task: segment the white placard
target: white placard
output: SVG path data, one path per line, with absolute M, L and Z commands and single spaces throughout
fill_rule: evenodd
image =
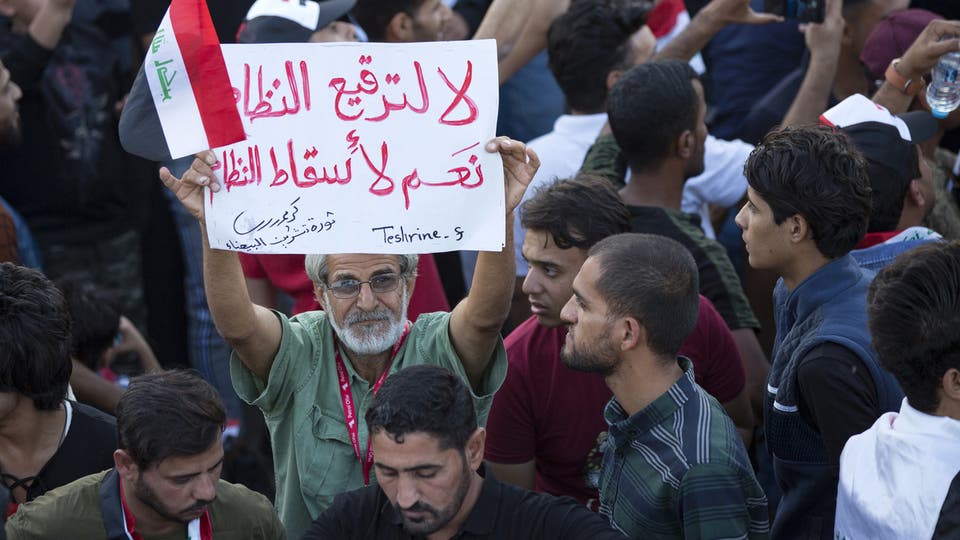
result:
M 204 208 L 210 244 L 216 248 L 262 253 L 425 253 L 465 249 L 500 251 L 505 241 L 503 170 L 499 155 L 486 152 L 484 146 L 495 134 L 499 90 L 494 40 L 406 44 L 373 44 L 369 43 L 228 45 L 221 47 L 248 140 L 215 150 L 219 165 L 215 169 L 223 188 L 217 193 L 208 190 Z

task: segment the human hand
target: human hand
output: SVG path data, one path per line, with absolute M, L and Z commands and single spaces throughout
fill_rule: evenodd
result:
M 930 72 L 937 63 L 940 57 L 946 53 L 960 51 L 960 21 L 935 20 L 930 22 L 904 54 L 896 67 L 899 74 L 908 79 L 916 80 Z
M 173 175 L 167 167 L 161 167 L 159 174 L 160 179 L 167 188 L 176 195 L 181 204 L 197 219 L 202 222 L 204 221 L 203 190 L 205 186 L 216 192 L 220 191 L 220 186 L 211 167 L 217 163 L 216 157 L 212 151 L 208 150 L 197 154 L 191 166 L 180 179 Z
M 114 350 L 118 353 L 139 352 L 141 348 L 146 342 L 144 338 L 130 320 L 124 316 L 121 315 L 118 333 L 120 337 L 120 342 L 114 345 Z
M 503 161 L 503 168 L 505 183 L 505 193 L 506 213 L 511 213 L 520 203 L 528 185 L 529 185 L 540 165 L 540 160 L 534 151 L 526 147 L 523 143 L 502 136 L 494 139 L 487 143 L 486 148 L 487 152 L 499 152 Z
M 804 35 L 806 45 L 813 59 L 820 60 L 829 60 L 836 61 L 839 57 L 845 22 L 842 15 L 843 0 L 826 0 L 824 21 L 820 23 L 811 23 L 801 24 L 799 28 Z
M 755 12 L 750 6 L 750 0 L 712 0 L 699 12 L 721 25 L 732 24 L 766 24 L 774 22 L 781 22 L 783 18 L 775 14 Z

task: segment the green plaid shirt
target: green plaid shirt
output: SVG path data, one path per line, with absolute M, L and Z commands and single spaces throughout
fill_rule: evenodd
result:
M 629 417 L 614 397 L 607 405 L 604 414 L 610 428 L 600 477 L 600 512 L 608 517 L 612 526 L 633 538 L 675 538 L 698 539 L 769 538 L 767 500 L 755 478 L 745 450 L 733 424 L 719 404 L 695 383 L 690 361 L 682 357 L 677 360 L 685 373 L 668 391 L 644 409 Z

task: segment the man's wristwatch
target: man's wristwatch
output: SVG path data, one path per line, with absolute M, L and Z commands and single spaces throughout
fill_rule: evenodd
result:
M 896 68 L 901 59 L 896 57 L 889 65 L 885 72 L 885 77 L 886 81 L 895 87 L 902 93 L 908 96 L 915 96 L 923 89 L 925 85 L 922 77 L 915 79 L 908 79 L 902 75 Z

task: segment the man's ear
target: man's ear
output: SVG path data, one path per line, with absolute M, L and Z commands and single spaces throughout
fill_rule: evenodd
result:
M 919 208 L 924 208 L 926 204 L 926 199 L 923 193 L 921 186 L 922 179 L 917 179 L 911 180 L 905 198 L 905 205 L 909 202 L 910 204 Z
M 960 369 L 952 368 L 946 371 L 943 376 L 941 382 L 940 394 L 941 406 L 944 400 L 949 400 L 954 402 L 960 404 Z
M 466 458 L 470 468 L 475 471 L 478 470 L 483 461 L 484 455 L 486 430 L 483 428 L 478 427 L 469 438 L 466 444 L 465 452 Z
M 328 311 L 329 308 L 326 304 L 323 292 L 323 288 L 321 286 L 314 284 L 313 288 L 314 296 L 316 300 L 320 306 L 324 311 Z
M 623 75 L 624 71 L 622 70 L 612 70 L 607 74 L 606 83 L 606 88 L 608 92 L 610 91 L 622 75 Z
M 387 25 L 385 35 L 387 42 L 399 42 L 401 43 L 413 41 L 413 19 L 407 13 L 400 11 L 393 16 Z
M 689 130 L 685 130 L 676 139 L 677 148 L 676 153 L 677 157 L 685 160 L 690 158 L 695 154 L 696 138 L 693 132 Z
M 409 277 L 405 280 L 407 295 L 407 299 L 408 303 L 411 298 L 412 298 L 415 287 L 417 275 L 415 273 Z
M 797 243 L 808 238 L 812 238 L 812 231 L 807 220 L 801 214 L 795 214 L 785 219 L 784 223 L 788 228 L 790 242 Z
M 615 336 L 619 343 L 619 347 L 621 351 L 625 351 L 646 345 L 646 330 L 637 319 L 630 317 L 623 317 L 615 326 Z
M 121 478 L 129 482 L 133 481 L 139 476 L 140 470 L 132 456 L 125 450 L 118 449 L 113 454 L 115 467 Z

